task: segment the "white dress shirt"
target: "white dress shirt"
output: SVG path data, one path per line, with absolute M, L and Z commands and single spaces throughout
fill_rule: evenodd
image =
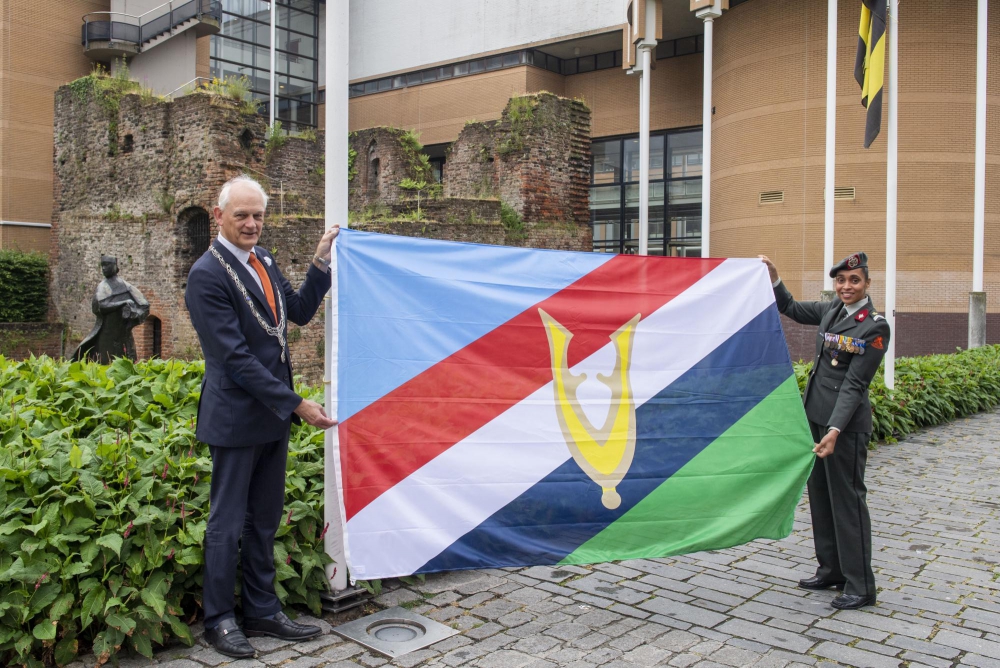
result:
M 236 257 L 239 262 L 249 267 L 249 272 L 263 294 L 264 290 L 261 280 L 255 269 L 249 264 L 250 252 L 240 249 L 225 238 L 220 232 L 217 239 L 220 243 Z

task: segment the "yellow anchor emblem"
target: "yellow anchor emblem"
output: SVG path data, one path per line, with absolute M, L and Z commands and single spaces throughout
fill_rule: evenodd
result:
M 635 328 L 641 317 L 639 313 L 609 337 L 615 346 L 616 362 L 611 375 L 598 374 L 597 379 L 611 390 L 612 396 L 607 417 L 601 429 L 596 429 L 581 409 L 577 396 L 577 389 L 586 378 L 586 374 L 574 375 L 568 369 L 567 352 L 573 334 L 543 310 L 539 309 L 550 347 L 558 419 L 571 455 L 583 471 L 602 488 L 602 504 L 609 509 L 616 509 L 621 503 L 621 498 L 616 489 L 628 471 L 634 455 L 636 434 L 635 404 L 630 383 L 630 365 Z

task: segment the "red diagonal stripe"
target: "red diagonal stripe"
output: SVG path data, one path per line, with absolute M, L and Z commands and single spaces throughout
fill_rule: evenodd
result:
M 610 335 L 638 313 L 647 317 L 722 263 L 721 259 L 682 259 L 620 255 L 466 346 L 350 417 L 339 426 L 345 505 L 348 520 L 392 486 L 553 379 L 547 337 L 538 313 L 540 307 L 574 333 L 567 361 L 572 366 L 607 344 Z

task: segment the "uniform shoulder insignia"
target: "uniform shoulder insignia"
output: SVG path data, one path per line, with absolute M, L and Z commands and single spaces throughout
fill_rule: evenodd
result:
M 884 316 L 877 314 L 872 314 L 872 319 L 877 322 L 878 321 L 885 320 Z
M 872 341 L 871 346 L 877 349 L 882 350 L 884 349 L 884 342 L 882 336 L 878 336 Z

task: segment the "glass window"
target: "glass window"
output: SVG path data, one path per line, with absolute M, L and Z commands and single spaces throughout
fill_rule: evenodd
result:
M 315 101 L 318 91 L 317 43 L 318 33 L 318 0 L 279 0 L 276 6 L 276 93 L 282 97 L 296 98 L 279 103 L 275 113 L 294 127 L 316 125 Z M 210 69 L 213 75 L 221 78 L 243 75 L 249 76 L 254 97 L 267 100 L 271 84 L 270 57 L 270 3 L 263 0 L 223 0 L 222 33 L 211 36 Z M 351 85 L 348 93 L 352 96 L 380 90 L 378 81 Z M 263 106 L 261 113 L 267 114 L 268 110 Z
M 673 40 L 669 41 L 659 42 L 656 48 L 656 55 L 657 59 L 673 57 L 675 54 L 674 48 L 675 44 Z
M 502 67 L 502 56 L 494 56 L 486 59 L 486 68 L 488 71 L 498 69 Z
M 594 56 L 586 56 L 578 59 L 578 72 L 582 73 L 596 70 L 596 60 Z
M 392 78 L 392 88 L 402 88 L 406 86 L 406 79 L 404 75 L 399 75 Z
M 702 175 L 702 130 L 671 134 L 668 142 L 670 169 L 670 178 L 682 178 Z
M 615 66 L 615 52 L 607 52 L 609 53 L 598 54 L 596 57 L 596 69 L 607 69 Z
M 503 55 L 503 67 L 509 67 L 514 66 L 520 64 L 521 60 L 521 52 L 516 52 Z
M 639 182 L 639 142 L 637 138 L 625 140 L 624 153 L 624 182 Z M 663 179 L 663 149 L 664 139 L 663 135 L 651 135 L 650 140 L 650 180 Z
M 697 52 L 697 36 L 692 36 L 675 40 L 676 44 L 675 49 L 675 55 L 679 56 L 691 54 Z
M 475 73 L 485 71 L 485 60 L 480 59 L 469 62 L 469 73 Z
M 406 75 L 407 79 L 407 85 L 411 86 L 420 84 L 422 80 L 422 76 L 420 72 L 411 72 Z
M 567 59 L 562 62 L 562 74 L 566 75 L 577 74 L 578 72 L 578 59 Z
M 392 78 L 383 78 L 378 81 L 378 88 L 379 92 L 390 90 L 392 89 Z
M 458 63 L 453 66 L 453 70 L 454 76 L 460 76 L 465 75 L 469 73 L 469 65 L 468 61 L 463 63 Z
M 595 251 L 611 252 L 615 253 L 620 252 L 621 200 L 621 188 L 616 186 L 596 187 L 590 189 L 590 207 L 594 246 Z
M 430 69 L 422 71 L 422 82 L 425 83 L 436 81 L 438 73 L 437 69 Z
M 649 236 L 649 254 L 662 254 L 686 257 L 700 256 L 701 228 L 701 130 L 672 133 L 658 133 L 650 137 Z M 638 137 L 599 140 L 592 143 L 591 196 L 590 204 L 594 252 L 637 253 L 639 232 L 639 172 Z M 678 170 L 668 167 L 677 156 Z M 665 155 L 665 146 L 670 148 L 670 158 Z
M 616 140 L 594 142 L 592 146 L 592 168 L 591 173 L 592 183 L 596 185 L 614 183 L 621 183 L 621 140 Z

